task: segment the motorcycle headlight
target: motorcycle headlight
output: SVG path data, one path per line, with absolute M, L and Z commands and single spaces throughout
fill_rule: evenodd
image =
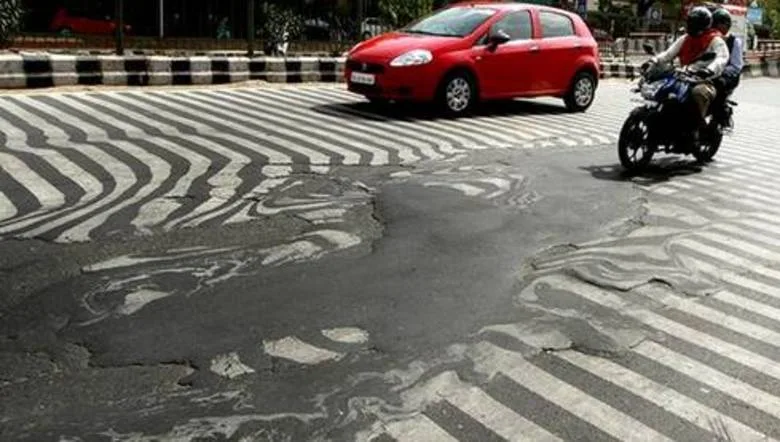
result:
M 655 98 L 656 95 L 663 85 L 665 81 L 654 81 L 656 82 L 646 83 L 641 86 L 641 94 L 644 98 L 651 99 Z
M 427 50 L 417 49 L 419 50 L 412 50 L 397 57 L 391 61 L 390 66 L 395 67 L 412 66 L 423 65 L 429 63 L 433 60 L 433 56 L 431 52 Z

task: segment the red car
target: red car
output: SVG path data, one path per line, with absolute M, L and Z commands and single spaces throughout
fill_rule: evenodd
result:
M 378 36 L 357 45 L 348 54 L 345 70 L 348 89 L 375 102 L 391 100 L 435 101 L 451 114 L 464 114 L 479 100 L 489 100 L 547 96 L 561 97 L 570 111 L 584 111 L 593 103 L 600 73 L 600 64 L 597 44 L 586 24 L 578 15 L 559 9 L 530 4 L 470 2 L 452 5 L 436 12 L 398 31 Z
M 109 19 L 90 18 L 86 17 L 69 15 L 68 11 L 64 8 L 60 8 L 55 15 L 50 25 L 51 31 L 56 32 L 62 36 L 70 36 L 74 34 L 114 34 L 116 27 L 116 22 Z M 125 32 L 131 32 L 131 26 L 125 25 Z

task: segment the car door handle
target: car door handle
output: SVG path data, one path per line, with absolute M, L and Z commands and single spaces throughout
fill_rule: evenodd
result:
M 529 50 L 532 53 L 536 53 L 540 52 L 540 47 L 538 46 L 531 46 Z

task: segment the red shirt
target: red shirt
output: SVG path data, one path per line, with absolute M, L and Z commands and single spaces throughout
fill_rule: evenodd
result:
M 680 62 L 683 67 L 690 64 L 708 48 L 714 38 L 723 36 L 717 29 L 711 28 L 700 35 L 695 37 L 688 35 L 685 39 L 679 53 Z

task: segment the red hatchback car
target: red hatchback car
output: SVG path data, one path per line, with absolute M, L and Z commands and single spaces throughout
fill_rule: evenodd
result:
M 391 100 L 435 101 L 451 114 L 464 114 L 479 100 L 490 100 L 547 96 L 561 97 L 570 111 L 584 111 L 593 103 L 600 73 L 600 64 L 597 44 L 585 22 L 577 15 L 563 10 L 531 4 L 471 2 L 452 5 L 433 13 L 398 31 L 378 36 L 355 46 L 348 54 L 345 70 L 348 89 L 375 102 Z
M 72 15 L 64 8 L 60 8 L 50 23 L 50 29 L 62 36 L 71 36 L 75 34 L 98 34 L 109 35 L 114 33 L 118 23 L 107 18 L 87 17 L 79 15 Z M 130 25 L 125 25 L 125 32 L 129 33 L 131 29 Z

